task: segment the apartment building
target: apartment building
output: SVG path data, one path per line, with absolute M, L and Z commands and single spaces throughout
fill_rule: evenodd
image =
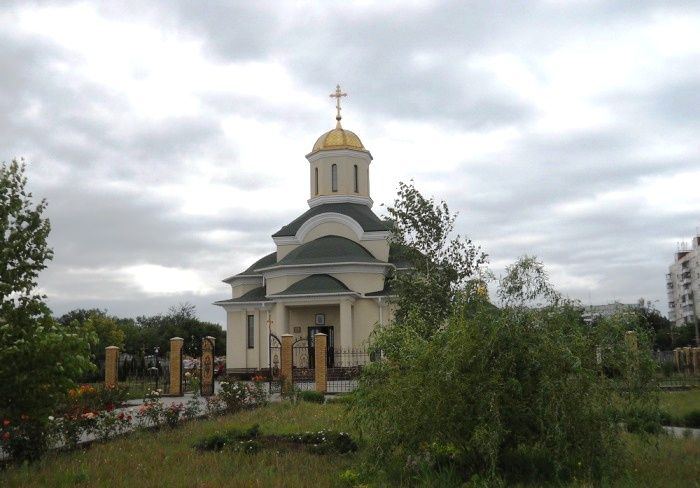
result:
M 669 272 L 666 276 L 669 315 L 669 319 L 677 326 L 693 323 L 700 318 L 700 234 L 694 237 L 690 246 L 683 242 L 676 253 L 674 262 L 669 268 Z

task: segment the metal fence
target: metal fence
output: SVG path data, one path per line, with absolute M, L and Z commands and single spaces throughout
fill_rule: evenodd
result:
M 301 390 L 315 390 L 315 372 L 313 366 L 312 352 L 307 339 L 300 338 L 293 343 L 292 350 L 292 382 L 295 388 Z
M 360 348 L 352 348 L 348 349 L 336 349 L 327 370 L 327 383 L 326 392 L 333 393 L 350 392 L 357 388 L 359 377 L 364 366 L 370 363 L 373 359 L 366 349 Z

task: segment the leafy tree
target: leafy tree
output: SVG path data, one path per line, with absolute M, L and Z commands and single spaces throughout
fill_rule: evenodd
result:
M 180 337 L 184 339 L 183 353 L 197 358 L 201 353 L 201 341 L 204 336 L 211 336 L 215 338 L 215 355 L 225 355 L 225 334 L 220 325 L 202 321 L 197 318 L 194 304 L 184 303 L 170 308 L 167 314 L 161 314 L 149 317 L 143 316 L 137 317 L 136 322 L 142 328 L 143 337 L 149 340 L 142 345 L 147 349 L 158 346 L 160 351 L 167 351 L 169 347 L 169 340 L 173 337 Z
M 395 273 L 389 282 L 395 295 L 396 319 L 398 323 L 421 324 L 422 328 L 419 332 L 421 336 L 428 337 L 442 324 L 452 311 L 460 291 L 469 279 L 477 274 L 480 266 L 486 262 L 487 256 L 467 238 L 453 234 L 456 215 L 452 213 L 445 202 L 436 203 L 433 198 L 427 199 L 412 184 L 400 182 L 396 200 L 387 210 L 392 226 L 391 244 L 400 251 L 402 259 L 408 262 L 409 268 Z M 406 320 L 412 316 L 416 320 Z
M 615 473 L 616 463 L 626 454 L 620 435 L 622 421 L 640 430 L 658 430 L 658 397 L 654 381 L 655 363 L 649 353 L 650 337 L 630 316 L 613 317 L 592 328 L 582 323 L 580 306 L 562 298 L 549 284 L 543 265 L 529 256 L 514 264 L 500 281 L 498 293 L 504 306 L 497 308 L 490 304 L 486 295 L 469 290 L 459 297 L 445 325 L 426 338 L 420 334 L 421 324 L 406 327 L 399 323 L 377 330 L 373 342 L 374 352 L 382 352 L 385 359 L 366 366 L 350 408 L 365 441 L 375 468 L 410 485 L 433 482 L 438 471 L 443 485 L 459 485 L 467 480 L 479 486 L 497 486 L 527 482 L 564 482 L 573 478 L 599 483 Z M 629 328 L 637 330 L 638 348 L 631 348 L 624 339 Z M 410 314 L 406 320 L 428 320 Z
M 108 346 L 116 346 L 123 350 L 125 339 L 125 331 L 120 327 L 116 318 L 108 316 L 107 312 L 99 309 L 76 309 L 65 314 L 58 319 L 59 323 L 79 329 L 87 333 L 96 335 L 97 339 L 91 346 L 92 357 L 99 362 L 105 358 L 105 348 Z
M 10 438 L 5 440 L 7 448 L 15 458 L 36 459 L 46 448 L 46 420 L 74 384 L 74 379 L 92 367 L 89 358 L 89 337 L 53 320 L 41 294 L 36 290 L 38 274 L 54 254 L 47 244 L 50 227 L 49 221 L 43 215 L 47 205 L 45 199 L 33 206 L 32 195 L 26 189 L 25 165 L 17 160 L 0 165 L 0 418 L 17 427 Z

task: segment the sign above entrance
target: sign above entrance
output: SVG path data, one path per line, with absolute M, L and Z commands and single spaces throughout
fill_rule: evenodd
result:
M 315 325 L 319 325 L 321 326 L 325 325 L 325 314 L 321 313 L 315 315 Z

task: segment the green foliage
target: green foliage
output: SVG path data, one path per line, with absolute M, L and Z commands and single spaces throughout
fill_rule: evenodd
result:
M 654 382 L 655 363 L 648 353 L 651 337 L 643 330 L 637 330 L 638 348 L 629 347 L 624 338 L 630 324 L 618 317 L 601 322 L 597 327 L 586 326 L 580 319 L 580 307 L 563 299 L 550 288 L 543 268 L 534 258 L 526 258 L 509 268 L 498 292 L 505 306 L 499 309 L 490 305 L 482 295 L 467 295 L 455 309 L 445 325 L 428 338 L 420 334 L 421 327 L 392 326 L 379 330 L 372 342 L 375 349 L 383 351 L 386 359 L 366 367 L 351 410 L 378 467 L 395 466 L 400 476 L 411 476 L 426 470 L 433 472 L 448 470 L 465 481 L 476 479 L 511 482 L 552 480 L 558 482 L 573 478 L 599 481 L 610 475 L 624 456 L 619 429 L 628 412 L 648 412 L 643 429 L 648 431 L 659 414 Z M 421 317 L 409 316 L 407 320 L 420 321 Z M 525 305 L 540 302 L 536 308 Z
M 217 432 L 194 443 L 193 447 L 198 450 L 207 451 L 217 451 L 221 450 L 228 445 L 234 444 L 240 441 L 250 440 L 259 437 L 260 433 L 259 424 L 256 424 L 249 428 L 244 430 L 236 428 L 229 429 L 223 432 Z
M 308 451 L 317 454 L 343 454 L 356 451 L 357 445 L 348 433 L 331 430 L 283 434 L 275 434 L 261 435 L 258 423 L 246 430 L 233 428 L 223 432 L 217 432 L 196 442 L 192 447 L 201 451 L 219 451 L 225 448 L 240 452 L 255 452 L 264 447 L 269 447 L 277 449 L 298 445 L 304 446 Z
M 46 448 L 47 418 L 64 399 L 67 391 L 74 386 L 74 379 L 92 367 L 89 358 L 89 346 L 95 335 L 73 330 L 54 321 L 37 288 L 37 278 L 53 255 L 46 242 L 51 226 L 43 214 L 47 204 L 44 199 L 34 207 L 31 194 L 27 190 L 24 164 L 14 160 L 11 164 L 0 164 L 0 418 L 11 420 L 17 429 L 6 444 L 12 456 L 18 459 L 37 459 Z
M 220 391 L 218 396 L 224 404 L 227 411 L 234 412 L 247 408 L 257 407 L 265 405 L 268 401 L 266 392 L 262 382 L 245 383 L 237 380 L 232 377 L 226 377 L 219 383 Z
M 225 332 L 220 325 L 201 321 L 196 316 L 194 305 L 185 303 L 170 308 L 167 314 L 148 317 L 143 316 L 137 317 L 136 321 L 141 331 L 143 344 L 137 346 L 134 352 L 140 351 L 142 346 L 147 348 L 157 346 L 163 351 L 167 351 L 169 347 L 169 340 L 173 337 L 180 337 L 184 339 L 183 353 L 193 357 L 200 357 L 202 337 L 211 336 L 215 338 L 215 355 L 225 355 Z
M 124 330 L 120 328 L 116 318 L 108 316 L 106 312 L 94 309 L 90 310 L 79 309 L 67 313 L 57 319 L 59 323 L 72 327 L 77 330 L 82 330 L 86 334 L 93 334 L 98 338 L 91 346 L 92 357 L 98 360 L 104 360 L 105 354 L 105 348 L 109 346 L 116 346 L 123 350 L 126 335 Z
M 323 404 L 325 401 L 325 395 L 317 391 L 310 390 L 306 391 L 299 392 L 299 399 L 306 402 L 316 403 Z
M 193 357 L 201 357 L 201 339 L 209 335 L 215 338 L 215 355 L 225 355 L 225 332 L 220 325 L 202 321 L 197 318 L 194 305 L 185 303 L 170 308 L 168 313 L 151 316 L 140 316 L 135 319 L 120 318 L 108 315 L 106 311 L 97 309 L 78 309 L 70 311 L 57 319 L 61 323 L 97 333 L 98 341 L 92 348 L 93 357 L 98 360 L 104 359 L 104 348 L 111 345 L 116 345 L 126 352 L 137 356 L 151 354 L 157 346 L 161 353 L 169 351 L 171 337 L 181 337 L 185 339 L 183 353 Z
M 399 323 L 425 327 L 417 332 L 422 336 L 429 337 L 451 313 L 460 290 L 469 278 L 477 273 L 480 266 L 486 262 L 486 255 L 468 239 L 453 234 L 456 214 L 452 214 L 445 202 L 435 203 L 432 198 L 427 199 L 412 185 L 401 182 L 393 206 L 386 208 L 392 223 L 392 247 L 400 251 L 401 259 L 409 264 L 409 269 L 395 273 L 389 282 L 395 294 L 396 316 Z M 416 320 L 406 320 L 412 316 Z

